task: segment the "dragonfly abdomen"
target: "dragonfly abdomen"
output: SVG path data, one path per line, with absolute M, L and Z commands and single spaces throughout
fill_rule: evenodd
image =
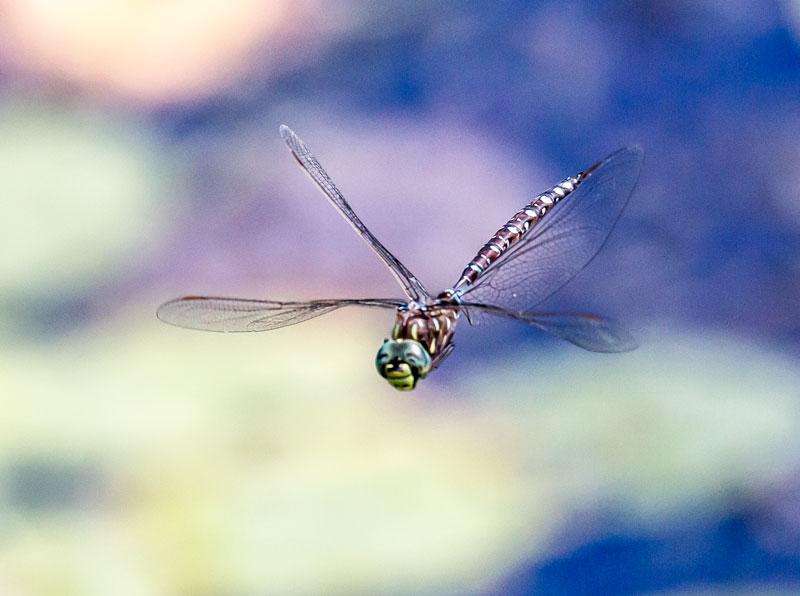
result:
M 496 261 L 524 236 L 554 205 L 574 191 L 586 174 L 580 173 L 576 176 L 567 178 L 549 190 L 536 196 L 531 202 L 518 212 L 502 227 L 491 238 L 478 252 L 463 271 L 457 283 L 453 286 L 452 290 L 456 291 L 464 289 L 473 283 Z

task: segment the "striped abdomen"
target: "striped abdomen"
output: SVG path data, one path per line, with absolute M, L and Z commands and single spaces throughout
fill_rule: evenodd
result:
M 480 250 L 463 271 L 460 278 L 451 290 L 458 291 L 464 289 L 473 283 L 498 259 L 527 234 L 531 227 L 535 225 L 553 206 L 572 192 L 580 183 L 596 166 L 573 177 L 569 177 L 551 189 L 539 195 L 510 219 Z

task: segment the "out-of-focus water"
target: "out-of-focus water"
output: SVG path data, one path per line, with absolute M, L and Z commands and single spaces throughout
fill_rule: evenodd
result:
M 800 5 L 796 2 L 616 2 L 593 8 L 579 2 L 429 3 L 344 3 L 168 0 L 164 3 L 5 1 L 0 1 L 0 334 L 0 594 L 13 596 L 376 593 L 627 594 L 636 593 L 795 593 L 800 587 L 800 226 Z M 638 352 L 611 356 L 590 354 L 511 325 L 458 330 L 456 353 L 412 395 L 396 393 L 375 373 L 371 359 L 392 325 L 391 313 L 344 311 L 272 333 L 232 337 L 173 329 L 154 319 L 158 303 L 184 293 L 284 298 L 400 296 L 394 281 L 297 168 L 276 132 L 285 122 L 307 141 L 374 233 L 432 289 L 451 285 L 476 249 L 532 195 L 626 144 L 641 143 L 648 154 L 638 189 L 602 254 L 546 307 L 595 310 L 621 319 L 641 340 Z

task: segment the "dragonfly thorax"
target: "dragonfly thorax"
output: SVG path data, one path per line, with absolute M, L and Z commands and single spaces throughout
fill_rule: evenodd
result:
M 458 310 L 446 304 L 434 304 L 423 307 L 414 307 L 410 305 L 398 309 L 392 333 L 392 339 L 409 339 L 419 342 L 428 352 L 435 361 L 439 355 L 443 353 L 452 339 L 458 317 Z

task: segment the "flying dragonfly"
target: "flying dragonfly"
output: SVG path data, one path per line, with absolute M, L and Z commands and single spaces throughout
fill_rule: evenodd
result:
M 623 148 L 533 198 L 489 239 L 464 269 L 453 286 L 435 295 L 367 229 L 306 145 L 289 127 L 282 125 L 279 132 L 297 162 L 341 214 L 391 271 L 403 290 L 405 298 L 363 298 L 290 301 L 189 296 L 166 302 L 156 313 L 162 321 L 185 328 L 222 332 L 259 332 L 290 326 L 348 306 L 395 310 L 395 322 L 390 338 L 383 341 L 374 362 L 379 374 L 398 390 L 411 390 L 452 352 L 455 328 L 463 316 L 473 326 L 483 321 L 514 320 L 561 338 L 584 349 L 596 352 L 625 352 L 637 347 L 631 335 L 610 320 L 593 314 L 540 312 L 534 309 L 571 280 L 593 258 L 602 247 L 635 188 L 643 158 L 643 151 L 637 146 Z

